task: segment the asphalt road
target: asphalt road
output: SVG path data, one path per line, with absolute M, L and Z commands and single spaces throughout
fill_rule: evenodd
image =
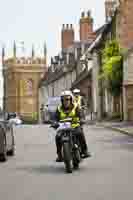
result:
M 71 175 L 64 172 L 64 165 L 55 162 L 56 155 L 55 152 L 54 138 L 55 132 L 46 125 L 37 125 L 33 126 L 23 125 L 15 129 L 16 149 L 16 154 L 14 157 L 10 157 L 6 163 L 0 163 L 0 200 L 77 200 L 133 200 L 133 138 L 101 127 L 94 126 L 86 126 L 85 130 L 88 146 L 92 154 L 91 158 L 87 159 L 82 162 L 78 171 L 74 171 Z

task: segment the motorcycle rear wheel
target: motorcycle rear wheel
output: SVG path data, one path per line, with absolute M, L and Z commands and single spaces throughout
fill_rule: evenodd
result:
M 71 152 L 69 143 L 65 142 L 63 145 L 63 156 L 65 167 L 67 173 L 72 173 L 72 165 Z

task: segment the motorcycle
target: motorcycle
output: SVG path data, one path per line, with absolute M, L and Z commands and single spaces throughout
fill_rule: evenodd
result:
M 62 151 L 61 151 L 63 159 L 65 166 L 66 172 L 68 173 L 72 173 L 72 169 L 77 169 L 79 168 L 79 164 L 81 161 L 81 147 L 80 142 L 77 135 L 75 130 L 71 125 L 71 119 L 70 122 L 67 118 L 67 122 L 65 119 L 65 121 L 63 120 L 58 123 L 56 123 L 53 125 L 50 126 L 54 128 L 57 130 L 57 135 L 61 137 L 62 147 Z

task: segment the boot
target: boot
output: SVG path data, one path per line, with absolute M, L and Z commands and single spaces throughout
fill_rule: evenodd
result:
M 84 151 L 81 157 L 84 159 L 90 157 L 91 157 L 91 156 L 90 152 L 86 151 Z
M 57 154 L 56 162 L 63 162 L 63 159 L 61 154 Z

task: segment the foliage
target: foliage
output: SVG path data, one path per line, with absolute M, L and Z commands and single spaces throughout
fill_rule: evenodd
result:
M 36 124 L 38 121 L 38 113 L 37 112 L 33 112 L 32 115 L 33 116 L 30 116 L 22 118 L 23 122 L 26 124 Z
M 102 72 L 101 77 L 102 79 L 107 81 L 107 86 L 108 90 L 112 93 L 113 96 L 119 96 L 121 92 L 122 80 L 123 75 L 122 62 L 122 52 L 117 41 L 115 40 L 113 40 L 106 43 L 105 47 L 102 52 Z
M 32 115 L 33 122 L 35 119 L 35 122 L 38 118 L 38 113 L 37 112 L 33 112 Z

